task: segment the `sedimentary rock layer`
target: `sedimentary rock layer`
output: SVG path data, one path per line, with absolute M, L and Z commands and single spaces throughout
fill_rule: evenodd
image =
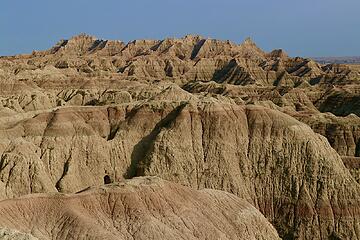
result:
M 69 40 L 63 40 L 47 51 L 35 51 L 31 54 L 0 58 L 0 190 L 1 204 L 19 204 L 17 215 L 34 200 L 34 215 L 37 206 L 51 201 L 69 203 L 64 211 L 72 214 L 75 208 L 86 208 L 79 199 L 98 199 L 94 202 L 104 208 L 98 196 L 115 194 L 108 187 L 71 195 L 87 187 L 121 181 L 135 177 L 152 175 L 196 189 L 208 188 L 226 191 L 236 195 L 255 207 L 274 225 L 280 236 L 286 239 L 360 239 L 359 220 L 360 209 L 359 200 L 359 116 L 360 72 L 358 66 L 333 64 L 321 65 L 310 59 L 289 57 L 283 50 L 275 50 L 269 53 L 264 52 L 249 39 L 240 44 L 195 36 L 186 36 L 180 39 L 138 40 L 125 44 L 119 41 L 105 41 L 81 34 Z M 99 229 L 84 221 L 71 220 L 76 225 L 66 226 L 57 233 L 41 230 L 33 234 L 25 217 L 19 217 L 26 227 L 0 223 L 1 234 L 8 237 L 19 236 L 25 239 L 33 237 L 50 238 L 56 235 L 77 233 L 77 227 L 94 236 L 99 232 L 125 238 L 129 232 L 110 229 L 106 224 Z M 261 238 L 263 232 L 255 229 L 243 236 Z M 237 237 L 235 228 L 225 228 L 230 240 Z M 91 216 L 92 221 L 103 217 L 103 210 Z M 48 193 L 42 197 L 21 197 L 36 193 Z M 209 195 L 207 191 L 185 190 L 198 194 Z M 133 212 L 126 216 L 135 219 L 138 215 Z M 183 224 L 189 227 L 193 222 L 188 219 Z M 204 239 L 206 235 L 196 235 L 190 237 Z M 230 202 L 221 202 L 226 210 Z M 60 215 L 65 213 L 59 208 L 54 208 Z M 81 220 L 81 215 L 69 216 Z M 140 190 L 148 191 L 141 183 Z M 173 234 L 170 230 L 160 234 Z M 106 219 L 115 217 L 107 214 Z
M 58 194 L 39 194 L 0 202 L 0 223 L 10 229 L 16 229 L 22 232 L 22 236 L 18 233 L 8 230 L 0 231 L 0 238 L 9 239 L 158 239 L 249 239 L 257 240 L 280 239 L 273 227 L 260 212 L 247 202 L 225 192 L 213 190 L 204 190 L 198 191 L 152 177 L 138 178 L 124 182 L 84 190 L 80 193 L 68 195 Z

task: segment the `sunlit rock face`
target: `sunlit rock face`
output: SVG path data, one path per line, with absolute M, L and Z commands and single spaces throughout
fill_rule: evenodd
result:
M 285 239 L 360 239 L 359 220 L 360 167 L 359 67 L 335 64 L 321 65 L 310 59 L 289 57 L 283 50 L 264 52 L 249 38 L 241 44 L 189 35 L 179 39 L 139 40 L 128 42 L 100 40 L 86 35 L 80 35 L 68 40 L 63 40 L 47 51 L 38 51 L 31 54 L 0 58 L 0 200 L 0 212 L 0 234 L 8 239 L 48 239 L 59 238 L 86 239 L 87 235 L 100 239 L 130 239 L 136 235 L 137 239 L 278 239 L 278 235 Z M 50 218 L 39 218 L 43 205 Z M 71 224 L 61 226 L 61 216 L 65 216 Z M 125 214 L 130 221 L 121 218 Z

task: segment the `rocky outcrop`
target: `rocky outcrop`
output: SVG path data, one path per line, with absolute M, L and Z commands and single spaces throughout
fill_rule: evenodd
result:
M 5 240 L 37 240 L 39 239 L 34 237 L 30 234 L 28 234 L 20 232 L 19 231 L 0 227 L 0 239 Z
M 297 116 L 298 119 L 306 123 L 314 129 L 318 133 L 326 137 L 331 145 L 340 155 L 345 156 L 351 156 L 360 157 L 360 118 L 353 114 L 349 115 L 345 117 L 338 117 L 330 113 L 316 113 L 318 114 L 305 115 L 307 114 Z
M 98 40 L 85 34 L 60 42 L 48 51 L 35 52 L 31 54 L 0 58 L 0 197 L 6 203 L 23 202 L 22 196 L 34 193 L 47 193 L 45 203 L 36 198 L 36 204 L 46 204 L 47 200 L 64 202 L 84 197 L 80 194 L 68 196 L 60 194 L 73 194 L 90 186 L 112 183 L 139 176 L 158 175 L 164 179 L 196 189 L 208 188 L 227 191 L 240 197 L 261 211 L 276 228 L 280 236 L 285 239 L 359 239 L 359 179 L 357 161 L 359 146 L 358 120 L 359 72 L 357 66 L 321 65 L 310 59 L 289 57 L 283 50 L 277 50 L 267 53 L 258 48 L 250 38 L 241 44 L 189 35 L 179 39 L 151 40 L 137 40 L 124 44 L 118 41 Z M 101 232 L 108 230 L 111 237 L 119 231 L 94 227 L 78 221 L 77 227 Z M 28 232 L 11 224 L 5 232 L 9 235 L 14 229 L 21 233 Z M 107 189 L 83 193 L 90 199 L 101 191 L 108 193 Z M 52 238 L 42 230 L 33 237 Z M 183 221 L 188 228 L 192 224 Z M 21 197 L 17 200 L 4 200 Z
M 360 158 L 358 157 L 347 156 L 343 156 L 342 159 L 345 165 L 349 170 L 352 175 L 359 184 L 360 182 Z
M 325 238 L 334 235 L 349 239 L 356 238 L 359 234 L 354 227 L 357 223 L 358 212 L 355 208 L 349 212 L 350 206 L 359 204 L 355 196 L 359 194 L 360 188 L 343 164 L 340 157 L 330 146 L 325 139 L 314 133 L 309 127 L 282 113 L 262 107 L 248 106 L 240 106 L 206 97 L 202 100 L 173 101 L 167 102 L 156 99 L 138 106 L 126 105 L 113 108 L 106 107 L 96 108 L 61 108 L 52 112 L 39 114 L 21 122 L 6 130 L 2 135 L 7 137 L 1 164 L 1 175 L 5 197 L 12 197 L 37 192 L 76 192 L 87 186 L 102 184 L 106 175 L 111 182 L 143 175 L 154 175 L 198 189 L 209 188 L 224 190 L 244 198 L 258 208 L 277 228 L 281 236 L 290 238 L 313 239 Z M 163 96 L 174 91 L 170 89 L 158 96 Z M 23 134 L 27 137 L 19 140 Z
M 26 196 L 18 199 L 8 200 L 0 202 L 0 225 L 20 230 L 41 239 L 178 239 L 262 239 L 280 239 L 275 230 L 262 214 L 247 202 L 238 198 L 231 194 L 224 192 L 212 190 L 194 190 L 156 178 L 138 178 L 128 181 L 84 190 L 79 193 L 70 195 L 54 194 Z M 10 237 L 16 233 L 9 234 L 5 230 L 5 235 Z M 15 239 L 36 239 L 22 237 Z M 1 238 L 0 230 L 0 239 L 14 239 L 12 238 Z
M 360 105 L 359 86 L 351 86 L 345 87 L 337 87 L 327 91 L 323 95 L 316 103 L 316 105 L 321 112 L 330 112 L 336 115 L 341 116 L 345 116 L 353 113 L 360 116 Z
M 314 134 L 311 129 L 288 117 L 269 110 L 256 107 L 250 107 L 244 110 L 231 106 L 218 105 L 215 103 L 205 106 L 203 110 L 198 110 L 189 106 L 187 111 L 183 110 L 177 119 L 172 124 L 170 130 L 166 128 L 159 132 L 146 157 L 139 172 L 148 175 L 159 175 L 165 178 L 195 187 L 208 187 L 222 189 L 246 198 L 263 212 L 266 217 L 272 221 L 279 231 L 281 236 L 287 238 L 316 239 L 326 238 L 332 235 L 350 239 L 358 237 L 359 232 L 350 230 L 357 224 L 358 211 L 348 212 L 348 206 L 353 205 L 358 206 L 358 201 L 350 196 L 332 195 L 339 190 L 352 192 L 355 196 L 359 194 L 359 187 L 355 181 L 350 175 L 335 151 L 330 148 L 326 140 Z M 345 212 L 349 213 L 346 220 L 349 228 L 345 230 L 336 229 L 334 222 L 343 222 L 342 217 Z M 178 138 L 183 139 L 181 146 L 177 147 L 174 143 Z M 353 190 L 349 190 L 349 186 L 354 186 Z

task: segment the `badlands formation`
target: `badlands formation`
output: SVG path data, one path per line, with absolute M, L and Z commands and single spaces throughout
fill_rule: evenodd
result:
M 138 40 L 125 44 L 119 41 L 104 41 L 83 34 L 68 40 L 63 40 L 47 51 L 35 51 L 31 54 L 0 58 L 0 239 L 315 239 L 360 239 L 360 67 L 356 65 L 319 64 L 312 60 L 299 57 L 291 58 L 282 50 L 264 52 L 249 39 L 240 44 L 194 36 L 186 36 L 180 39 L 150 40 Z

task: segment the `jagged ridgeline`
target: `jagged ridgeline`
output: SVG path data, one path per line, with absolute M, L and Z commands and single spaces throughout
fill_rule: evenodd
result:
M 241 44 L 189 35 L 179 39 L 151 40 L 136 40 L 125 44 L 119 41 L 100 40 L 84 34 L 62 41 L 50 49 L 29 54 L 0 58 L 0 200 L 0 239 L 88 239 L 89 235 L 96 239 L 279 239 L 360 239 L 360 69 L 359 65 L 320 64 L 311 59 L 288 56 L 283 50 L 263 51 L 249 38 Z

